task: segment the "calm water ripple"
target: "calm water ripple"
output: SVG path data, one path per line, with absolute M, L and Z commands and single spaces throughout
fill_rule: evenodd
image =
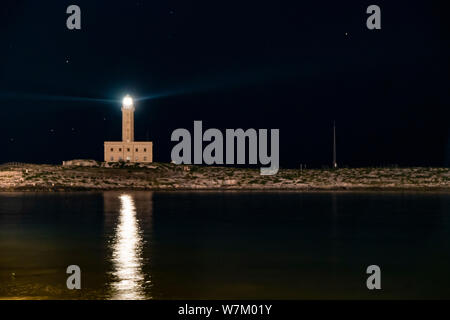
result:
M 450 193 L 361 193 L 235 192 L 105 192 L 101 193 L 0 193 L 0 298 L 13 299 L 313 299 L 433 299 L 450 298 Z M 382 291 L 374 292 L 366 289 L 366 267 L 373 264 L 380 265 L 382 272 Z M 81 267 L 82 290 L 68 290 L 66 268 L 74 264 Z

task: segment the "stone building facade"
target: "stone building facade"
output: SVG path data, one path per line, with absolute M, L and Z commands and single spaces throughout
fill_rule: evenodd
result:
M 134 162 L 151 163 L 153 160 L 153 149 L 152 151 L 153 143 L 151 142 L 140 142 L 134 141 L 134 113 L 135 109 L 133 104 L 132 97 L 126 96 L 123 101 L 122 110 L 122 141 L 108 141 L 104 142 L 104 162 L 117 162 L 121 161 L 128 162 Z

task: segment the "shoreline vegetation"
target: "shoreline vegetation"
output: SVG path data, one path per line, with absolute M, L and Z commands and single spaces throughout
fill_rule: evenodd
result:
M 450 191 L 450 168 L 421 167 L 399 168 L 350 168 L 328 169 L 280 169 L 277 175 L 269 176 L 261 176 L 258 169 L 187 165 L 179 165 L 164 163 L 137 164 L 133 163 L 104 163 L 91 160 L 66 161 L 63 165 L 32 164 L 14 163 L 0 165 L 0 191 L 48 191 L 52 192 L 75 191 L 139 190 L 168 191 L 212 190 L 219 191 L 225 190 L 258 191 L 268 190 L 277 191 Z

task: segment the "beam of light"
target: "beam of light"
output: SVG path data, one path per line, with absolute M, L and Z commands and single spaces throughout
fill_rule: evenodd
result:
M 136 210 L 133 198 L 130 195 L 124 194 L 120 196 L 120 218 L 113 244 L 113 255 L 112 260 L 114 268 L 113 275 L 116 281 L 112 283 L 113 293 L 112 299 L 123 300 L 137 300 L 145 298 L 144 289 L 144 280 L 142 251 L 143 247 L 143 239 L 141 234 L 136 216 Z
M 43 101 L 57 101 L 80 102 L 86 102 L 109 103 L 120 103 L 120 100 L 114 99 L 99 98 L 83 97 L 70 96 L 56 95 L 40 94 L 18 93 L 0 93 L 0 99 L 13 100 L 20 100 Z
M 151 100 L 163 98 L 168 97 L 185 94 L 190 92 L 189 90 L 183 89 L 176 89 L 172 90 L 158 93 L 151 94 L 136 98 L 134 100 L 138 102 L 139 101 Z
M 183 83 L 179 83 L 171 86 L 170 88 L 133 98 L 134 102 L 159 99 L 175 96 L 231 89 L 253 85 L 259 85 L 299 75 L 305 76 L 311 73 L 310 66 L 305 66 L 301 67 L 289 65 L 276 67 L 272 66 L 253 69 L 234 71 L 228 71 L 214 74 L 213 76 L 207 76 L 190 79 L 185 79 Z M 41 101 L 57 101 L 80 102 L 92 102 L 114 104 L 119 105 L 123 102 L 119 99 L 112 99 L 55 95 L 42 94 L 12 93 L 4 93 L 0 92 L 0 99 L 28 100 Z
M 186 79 L 184 84 L 179 84 L 168 89 L 150 94 L 144 95 L 135 99 L 137 101 L 151 100 L 188 94 L 225 90 L 254 85 L 259 85 L 268 83 L 279 80 L 297 76 L 300 74 L 305 75 L 305 70 L 300 70 L 296 67 L 282 67 L 284 66 L 278 68 L 270 67 L 236 71 L 229 71 L 215 74 L 214 76 L 206 77 L 202 77 L 194 79 Z
M 234 77 L 224 76 L 217 78 L 205 79 L 201 79 L 186 81 L 189 84 L 183 85 L 178 85 L 171 89 L 142 96 L 135 99 L 135 101 L 139 101 L 159 99 L 169 97 L 190 94 L 197 93 L 201 93 L 209 91 L 217 91 L 226 89 L 235 88 L 243 86 L 260 82 L 263 82 L 262 79 L 257 79 L 252 75 L 248 74 Z
M 253 85 L 259 85 L 292 77 L 303 76 L 312 76 L 311 66 L 307 63 L 302 66 L 284 65 L 276 67 L 272 66 L 253 69 L 234 71 L 228 71 L 214 74 L 213 76 L 207 76 L 190 79 L 185 79 L 184 83 L 180 83 L 173 85 L 169 88 L 133 98 L 134 102 L 159 99 L 175 96 L 231 89 Z M 0 99 L 28 100 L 41 101 L 58 101 L 81 102 L 92 102 L 114 104 L 119 105 L 123 102 L 119 99 L 95 98 L 57 95 L 39 94 L 15 93 L 0 93 Z

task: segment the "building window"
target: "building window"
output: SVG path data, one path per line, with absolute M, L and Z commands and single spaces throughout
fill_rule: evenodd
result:
M 127 148 L 127 152 L 130 152 L 130 148 Z
M 112 155 L 110 159 L 112 161 L 114 161 L 114 157 Z
M 115 150 L 112 148 L 109 150 L 112 152 Z
M 148 149 L 144 148 L 144 152 L 147 152 L 147 150 Z
M 136 148 L 135 151 L 138 152 L 138 148 Z
M 119 161 L 122 161 L 122 157 L 119 157 Z
M 147 161 L 147 157 L 144 156 L 144 161 Z
M 138 157 L 136 157 L 135 161 L 137 162 L 138 161 Z
M 122 150 L 122 148 L 119 148 L 119 152 L 123 151 Z

